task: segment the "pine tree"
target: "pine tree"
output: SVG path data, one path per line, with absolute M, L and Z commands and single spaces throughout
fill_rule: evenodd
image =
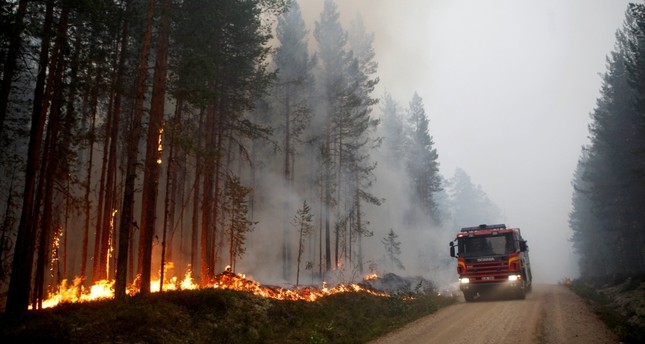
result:
M 374 77 L 378 65 L 374 58 L 375 54 L 372 46 L 374 35 L 366 32 L 361 16 L 357 15 L 351 24 L 351 28 L 348 33 L 348 39 L 354 61 L 347 67 L 348 85 L 346 99 L 349 116 L 345 126 L 347 129 L 345 155 L 348 159 L 346 170 L 347 189 L 346 202 L 351 205 L 347 216 L 352 219 L 347 240 L 347 252 L 343 252 L 352 263 L 352 242 L 356 240 L 357 252 L 356 265 L 360 274 L 363 274 L 363 251 L 362 238 L 371 236 L 372 232 L 367 229 L 367 221 L 363 221 L 363 203 L 379 206 L 383 200 L 369 192 L 375 179 L 373 174 L 376 164 L 372 160 L 370 152 L 379 146 L 382 138 L 376 136 L 376 131 L 379 121 L 371 116 L 373 107 L 378 103 L 378 99 L 373 98 L 372 94 L 379 81 L 378 77 Z
M 246 152 L 241 142 L 245 139 L 267 135 L 266 129 L 251 122 L 244 114 L 254 106 L 257 96 L 265 91 L 273 77 L 267 68 L 271 22 L 264 20 L 262 14 L 282 11 L 282 1 L 250 1 L 228 0 L 216 3 L 202 0 L 191 0 L 183 3 L 177 31 L 178 59 L 176 70 L 178 78 L 178 87 L 184 95 L 187 105 L 194 106 L 202 113 L 200 147 L 194 147 L 194 154 L 199 155 L 202 199 L 200 213 L 201 218 L 200 251 L 201 276 L 203 283 L 214 276 L 219 258 L 217 248 L 222 241 L 223 206 L 225 185 L 231 147 L 236 146 Z
M 439 173 L 438 155 L 432 138 L 429 133 L 429 124 L 421 97 L 416 92 L 409 104 L 408 123 L 410 134 L 407 166 L 413 185 L 415 199 L 415 203 L 419 201 L 419 206 L 426 217 L 436 223 L 440 223 L 440 215 L 438 212 L 438 206 L 435 196 L 437 192 L 441 191 L 441 179 Z
M 41 155 L 44 137 L 46 119 L 45 94 L 46 89 L 47 69 L 56 64 L 50 62 L 50 53 L 51 35 L 53 22 L 54 2 L 50 0 L 46 5 L 46 12 L 43 24 L 43 35 L 40 49 L 38 73 L 34 93 L 30 135 L 24 187 L 22 211 L 16 239 L 16 246 L 14 250 L 11 278 L 8 292 L 6 310 L 9 314 L 27 311 L 31 287 L 32 269 L 38 222 L 39 210 L 35 205 L 36 195 L 37 174 L 41 166 Z
M 450 195 L 453 213 L 452 217 L 456 227 L 461 227 L 486 223 L 499 223 L 502 218 L 501 210 L 491 201 L 482 189 L 480 185 L 473 184 L 469 175 L 463 170 L 458 168 L 450 182 Z
M 339 187 L 336 181 L 339 176 L 338 169 L 339 154 L 337 145 L 343 134 L 338 134 L 342 108 L 342 101 L 345 89 L 345 80 L 342 73 L 346 59 L 345 47 L 347 40 L 347 35 L 339 21 L 339 14 L 336 4 L 331 0 L 325 0 L 323 10 L 320 15 L 320 19 L 315 24 L 314 36 L 318 42 L 321 71 L 319 75 L 322 104 L 322 121 L 324 129 L 321 150 L 321 165 L 322 195 L 324 207 L 323 211 L 325 245 L 325 271 L 328 272 L 338 265 L 338 250 L 336 250 L 334 265 L 332 267 L 331 254 L 331 230 L 332 222 L 331 211 L 339 204 L 334 195 Z M 338 223 L 334 226 L 338 232 Z
M 384 246 L 386 253 L 386 259 L 388 263 L 391 268 L 397 268 L 405 271 L 405 268 L 401 261 L 398 258 L 401 253 L 401 242 L 397 240 L 399 236 L 391 228 L 386 237 L 382 239 L 382 243 Z
M 299 286 L 300 265 L 302 257 L 305 247 L 305 239 L 311 235 L 313 231 L 313 215 L 309 206 L 306 201 L 303 201 L 303 204 L 301 208 L 297 210 L 296 214 L 292 220 L 291 224 L 294 227 L 298 234 L 298 243 L 296 277 L 296 286 Z
M 583 152 L 574 174 L 573 186 L 574 190 L 572 198 L 572 210 L 569 216 L 569 225 L 573 232 L 571 240 L 575 251 L 583 258 L 579 262 L 580 271 L 582 276 L 603 276 L 608 274 L 616 269 L 615 260 L 607 258 L 612 257 L 611 250 L 612 242 L 603 238 L 607 231 L 600 225 L 601 221 L 597 217 L 592 210 L 592 206 L 590 184 L 585 181 L 585 169 L 589 160 L 589 147 L 583 147 Z
M 645 121 L 642 115 L 645 108 L 643 93 L 645 89 L 645 53 L 643 49 L 645 45 L 645 5 L 631 4 L 627 11 L 624 27 L 616 33 L 617 41 L 615 49 L 609 56 L 600 95 L 592 115 L 592 122 L 590 126 L 591 143 L 584 153 L 574 179 L 574 211 L 570 215 L 570 224 L 574 232 L 574 246 L 581 254 L 581 272 L 590 275 L 612 272 L 645 271 L 645 253 L 640 249 L 645 241 L 642 225 L 645 202 L 642 198 L 645 170 L 644 158 L 645 146 Z M 592 270 L 588 267 L 595 262 L 602 262 L 603 269 Z
M 171 16 L 171 5 L 170 0 L 162 0 L 160 8 L 161 16 L 159 20 L 153 81 L 152 86 L 151 106 L 149 116 L 144 167 L 144 178 L 143 182 L 141 227 L 139 243 L 139 273 L 141 277 L 141 284 L 140 293 L 145 294 L 150 292 L 150 287 L 153 239 L 155 235 L 157 206 L 157 201 L 159 190 L 159 183 L 162 158 L 161 155 L 163 147 L 164 113 L 166 97 Z M 163 287 L 164 268 L 163 263 L 160 269 L 161 273 L 160 283 Z M 163 250 L 165 250 L 165 240 L 164 245 Z
M 291 203 L 295 170 L 296 145 L 301 139 L 302 134 L 310 122 L 311 114 L 309 103 L 309 96 L 313 88 L 313 76 L 311 72 L 316 62 L 315 56 L 309 57 L 307 42 L 307 31 L 297 2 L 292 2 L 288 11 L 278 18 L 277 35 L 280 45 L 276 50 L 274 56 L 274 61 L 277 72 L 277 78 L 272 95 L 277 98 L 274 106 L 277 112 L 282 116 L 284 124 L 277 127 L 282 134 L 284 192 L 283 209 L 283 263 L 283 278 L 288 281 L 291 262 L 291 250 L 289 236 L 288 215 L 293 207 Z
M 134 103 L 131 123 L 127 133 L 127 146 L 126 150 L 127 162 L 121 217 L 118 240 L 119 244 L 117 268 L 120 275 L 117 279 L 119 283 L 115 286 L 115 297 L 120 299 L 125 297 L 125 282 L 127 254 L 130 243 L 131 226 L 134 220 L 134 211 L 135 183 L 137 176 L 137 166 L 139 162 L 139 144 L 142 133 L 142 121 L 146 88 L 146 81 L 148 77 L 148 63 L 152 40 L 152 31 L 154 8 L 154 0 L 148 0 L 144 30 L 142 34 L 141 47 L 138 57 L 137 73 L 134 92 Z M 106 263 L 108 257 L 109 227 L 103 228 L 99 273 L 101 279 L 107 278 Z M 148 282 L 146 286 L 141 285 L 141 289 L 145 294 L 150 287 Z
M 229 242 L 229 261 L 232 271 L 235 271 L 237 259 L 243 256 L 245 252 L 245 245 L 247 233 L 253 230 L 254 223 L 248 219 L 248 209 L 247 196 L 251 190 L 247 187 L 241 185 L 237 177 L 228 176 L 226 183 L 226 199 L 224 205 L 224 209 L 225 213 L 228 217 L 228 222 L 226 230 Z
M 384 156 L 388 165 L 395 166 L 402 165 L 402 161 L 406 155 L 407 147 L 408 143 L 405 134 L 400 106 L 389 93 L 385 93 L 381 102 L 381 107 L 382 119 L 379 128 L 379 135 L 383 137 L 383 144 Z

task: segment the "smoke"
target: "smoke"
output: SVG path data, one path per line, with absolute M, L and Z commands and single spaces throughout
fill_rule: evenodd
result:
M 628 1 L 595 0 L 591 1 L 456 1 L 450 0 L 397 2 L 381 0 L 336 1 L 344 28 L 360 11 L 368 32 L 375 32 L 374 48 L 379 65 L 378 74 L 381 80 L 377 93 L 386 90 L 400 102 L 406 102 L 416 90 L 424 100 L 443 175 L 448 176 L 458 167 L 466 171 L 501 209 L 509 226 L 520 227 L 529 244 L 536 281 L 552 283 L 577 274 L 577 258 L 572 252 L 568 222 L 572 189 L 570 184 L 581 147 L 587 140 L 588 114 L 593 108 L 601 80 L 598 74 L 604 71 L 605 56 L 613 49 L 615 31 L 620 27 Z M 433 257 L 446 257 L 446 241 L 428 233 L 450 236 L 446 232 L 457 232 L 457 228 L 403 230 L 401 215 L 395 211 L 400 206 L 405 208 L 405 186 L 397 182 L 400 171 L 379 169 L 377 185 L 386 190 L 375 190 L 376 194 L 386 195 L 387 201 L 378 209 L 372 210 L 375 235 L 369 242 L 377 252 L 380 238 L 391 226 L 399 234 L 406 262 L 420 262 L 413 252 L 426 252 Z M 299 2 L 308 27 L 312 28 L 322 8 L 323 1 L 303 1 Z
M 442 173 L 447 180 L 457 168 L 462 168 L 501 210 L 506 224 L 521 229 L 530 246 L 534 277 L 540 282 L 556 282 L 566 276 L 575 277 L 577 266 L 569 240 L 571 233 L 567 224 L 572 189 L 570 184 L 581 147 L 587 140 L 588 114 L 594 106 L 601 80 L 597 74 L 605 70 L 605 57 L 612 49 L 614 34 L 621 24 L 628 0 L 573 0 L 569 1 L 489 0 L 476 1 L 454 0 L 336 0 L 345 30 L 359 12 L 368 32 L 373 32 L 379 81 L 373 97 L 389 93 L 399 104 L 406 104 L 416 91 L 423 98 Z M 441 284 L 456 280 L 456 273 L 446 245 L 460 228 L 480 223 L 461 223 L 449 216 L 453 210 L 446 195 L 442 193 L 440 206 L 446 216 L 440 226 L 425 220 L 410 196 L 412 192 L 404 165 L 388 163 L 391 154 L 381 148 L 372 152 L 372 160 L 378 162 L 372 194 L 385 200 L 381 206 L 364 205 L 366 228 L 374 235 L 363 239 L 364 268 L 413 276 L 420 275 Z M 298 153 L 295 188 L 287 190 L 280 172 L 281 154 L 269 143 L 257 149 L 257 154 L 273 158 L 256 167 L 252 220 L 258 222 L 246 241 L 246 253 L 237 263 L 237 269 L 264 283 L 289 284 L 295 281 L 295 230 L 289 223 L 305 199 L 314 213 L 314 232 L 308 242 L 300 271 L 301 283 L 320 282 L 311 276 L 319 271 L 321 215 L 324 211 L 315 180 L 318 172 L 311 169 L 320 154 L 318 146 L 305 144 Z M 315 52 L 317 45 L 313 37 L 313 29 L 323 7 L 323 1 L 299 0 L 301 10 L 310 35 L 309 50 Z M 400 259 L 406 270 L 387 267 L 383 242 L 390 228 L 397 233 L 401 249 Z M 181 241 L 186 253 L 190 238 L 192 200 L 186 198 L 181 223 L 182 232 L 175 234 L 175 246 Z M 79 239 L 69 242 L 67 249 L 75 255 L 69 258 L 68 270 L 78 270 L 81 243 Z M 286 279 L 283 270 L 283 231 L 288 231 L 291 264 Z M 361 277 L 349 267 L 327 278 L 339 281 Z M 81 238 L 83 231 L 79 224 L 74 224 L 69 238 Z M 190 257 L 176 257 L 175 268 L 183 270 Z M 95 221 L 93 217 L 90 227 L 89 248 L 92 257 Z M 95 154 L 94 175 L 99 175 L 99 157 Z M 318 128 L 324 125 L 315 115 L 311 125 Z M 377 104 L 372 113 L 377 119 L 383 113 Z M 160 241 L 156 240 L 154 256 L 159 257 Z M 227 254 L 220 251 L 221 263 L 227 264 Z M 387 142 L 389 133 L 378 132 Z M 254 179 L 245 174 L 242 180 L 248 182 Z M 132 245 L 138 245 L 137 231 Z M 199 257 L 192 271 L 198 271 Z M 290 202 L 285 210 L 284 197 Z M 158 214 L 163 214 L 161 203 Z M 87 272 L 91 273 L 91 260 Z

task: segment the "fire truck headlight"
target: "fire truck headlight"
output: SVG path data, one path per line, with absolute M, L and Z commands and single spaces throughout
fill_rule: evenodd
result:
M 469 278 L 461 278 L 460 281 L 460 283 L 464 284 L 468 284 L 469 282 Z
M 509 281 L 516 281 L 521 277 L 518 275 L 509 275 L 508 278 Z

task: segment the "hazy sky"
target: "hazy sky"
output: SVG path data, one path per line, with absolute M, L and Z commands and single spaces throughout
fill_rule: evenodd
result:
M 430 121 L 430 134 L 434 137 L 443 176 L 450 178 L 457 167 L 463 168 L 504 212 L 507 225 L 521 228 L 529 242 L 535 278 L 540 281 L 554 282 L 576 274 L 577 266 L 569 241 L 568 214 L 571 209 L 572 177 L 582 145 L 588 142 L 587 126 L 598 95 L 607 55 L 613 50 L 616 30 L 621 27 L 628 0 L 336 0 L 344 27 L 360 12 L 368 30 L 375 33 L 374 46 L 379 67 L 378 74 L 381 80 L 377 97 L 386 90 L 405 107 L 416 91 L 423 98 Z M 299 0 L 308 27 L 311 32 L 322 9 L 323 0 Z

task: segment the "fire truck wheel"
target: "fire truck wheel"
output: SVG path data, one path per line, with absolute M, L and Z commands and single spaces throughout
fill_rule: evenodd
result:
M 463 292 L 466 302 L 472 302 L 474 301 L 475 293 L 463 291 L 465 292 Z
M 524 283 L 523 282 L 521 287 L 517 289 L 517 299 L 525 299 L 526 297 L 526 284 Z

